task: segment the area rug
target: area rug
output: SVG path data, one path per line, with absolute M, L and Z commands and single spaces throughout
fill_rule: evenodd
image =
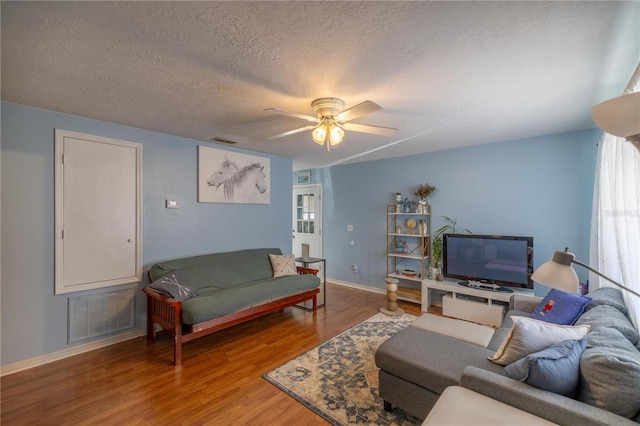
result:
M 395 408 L 391 414 L 383 410 L 383 402 L 378 393 L 378 369 L 375 364 L 374 355 L 380 344 L 399 331 L 407 327 L 416 317 L 406 313 L 398 317 L 392 317 L 379 313 L 295 359 L 264 375 L 263 378 L 276 386 L 321 416 L 333 425 L 415 425 L 422 424 L 420 420 Z

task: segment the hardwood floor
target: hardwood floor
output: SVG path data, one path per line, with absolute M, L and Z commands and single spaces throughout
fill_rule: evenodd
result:
M 320 308 L 315 313 L 296 308 L 289 308 L 188 343 L 183 348 L 183 366 L 172 367 L 172 338 L 160 332 L 157 343 L 150 344 L 142 337 L 6 376 L 1 379 L 1 422 L 3 426 L 36 424 L 67 425 L 75 424 L 237 425 L 326 425 L 326 421 L 263 379 L 262 375 L 377 313 L 380 306 L 387 304 L 384 295 L 327 283 L 327 307 Z M 409 313 L 420 315 L 420 305 L 401 301 L 399 305 Z

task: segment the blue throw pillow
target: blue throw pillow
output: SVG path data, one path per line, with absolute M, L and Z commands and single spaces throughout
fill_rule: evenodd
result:
M 584 311 L 586 306 L 591 300 L 589 297 L 579 295 L 555 289 L 551 289 L 546 296 L 534 310 L 530 317 L 536 319 L 547 322 L 564 325 L 573 325 Z
M 524 382 L 534 387 L 570 397 L 574 395 L 580 378 L 580 358 L 586 346 L 586 337 L 579 340 L 566 340 L 555 344 L 548 348 L 536 353 L 527 356 L 505 367 L 504 373 L 510 378 Z
M 196 289 L 189 287 L 188 281 L 177 271 L 172 271 L 150 284 L 149 287 L 160 293 L 166 294 L 181 302 L 190 298 L 196 295 Z

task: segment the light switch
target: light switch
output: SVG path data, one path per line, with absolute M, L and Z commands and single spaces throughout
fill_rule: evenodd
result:
M 348 232 L 352 232 L 353 230 L 353 225 L 347 225 L 347 230 Z

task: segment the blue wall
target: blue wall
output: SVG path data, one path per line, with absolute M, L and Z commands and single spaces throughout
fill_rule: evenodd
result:
M 203 253 L 264 246 L 277 246 L 287 253 L 291 246 L 292 163 L 290 159 L 266 155 L 271 161 L 271 205 L 197 204 L 197 146 L 206 143 L 89 119 L 2 102 L 2 212 L 2 278 L 1 299 L 2 365 L 67 349 L 67 295 L 53 296 L 54 248 L 54 129 L 58 128 L 143 143 L 143 200 L 144 204 L 143 259 L 145 268 L 160 260 Z M 442 225 L 441 215 L 457 218 L 460 225 L 478 233 L 534 236 L 535 267 L 549 259 L 555 250 L 568 246 L 578 259 L 588 260 L 590 216 L 597 144 L 601 131 L 589 130 L 390 159 L 311 170 L 312 182 L 323 183 L 324 207 L 324 254 L 329 278 L 383 289 L 386 270 L 386 204 L 392 204 L 397 191 L 412 198 L 417 184 L 428 182 L 439 189 L 431 198 L 434 230 Z M 138 291 L 137 326 L 144 327 L 145 302 Z M 181 210 L 164 209 L 164 199 L 178 199 L 182 204 Z M 357 275 L 352 272 L 352 264 L 360 266 Z M 353 232 L 347 232 L 347 224 L 355 225 Z
M 413 194 L 418 184 L 427 182 L 439 189 L 431 196 L 432 214 L 432 232 L 443 225 L 442 216 L 456 218 L 459 225 L 468 228 L 477 234 L 534 236 L 534 262 L 536 267 L 550 259 L 555 250 L 561 250 L 568 246 L 578 259 L 588 259 L 591 207 L 597 143 L 602 133 L 597 129 L 437 152 L 312 170 L 312 181 L 323 183 L 324 201 L 324 251 L 329 276 L 334 279 L 383 289 L 386 270 L 386 204 L 394 204 L 394 192 L 400 192 L 411 200 L 418 199 Z M 536 286 L 536 294 L 544 293 L 545 287 Z M 361 270 L 355 275 L 352 270 L 353 263 Z M 347 224 L 355 225 L 353 232 L 347 232 Z M 580 280 L 588 278 L 585 273 Z
M 1 338 L 3 365 L 67 349 L 67 295 L 54 296 L 54 131 L 56 128 L 143 143 L 143 261 L 145 270 L 156 261 L 197 254 L 255 247 L 279 247 L 285 252 L 291 251 L 291 235 L 292 161 L 286 158 L 253 153 L 159 133 L 3 102 L 1 106 L 2 239 Z M 197 148 L 199 144 L 271 158 L 271 205 L 197 203 Z M 142 292 L 137 291 L 137 327 L 145 327 L 145 302 Z M 183 206 L 176 210 L 164 208 L 165 199 L 179 199 Z M 92 292 L 71 293 L 75 296 Z

